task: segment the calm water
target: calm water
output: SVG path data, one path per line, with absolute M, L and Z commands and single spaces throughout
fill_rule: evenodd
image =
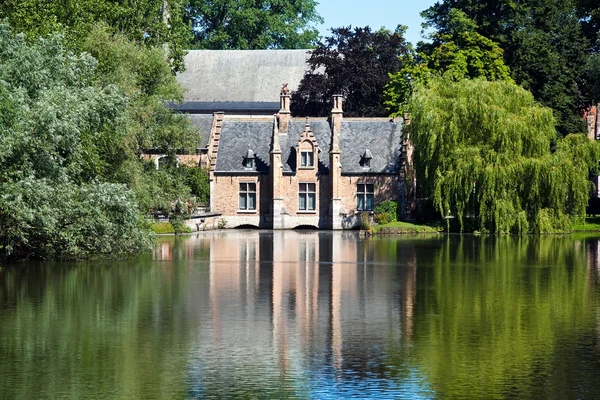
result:
M 0 272 L 0 399 L 80 398 L 352 398 L 600 398 L 600 242 L 598 238 L 547 237 L 533 238 L 426 237 L 361 239 L 354 233 L 234 231 L 160 240 L 153 254 L 142 259 L 119 262 L 5 264 Z

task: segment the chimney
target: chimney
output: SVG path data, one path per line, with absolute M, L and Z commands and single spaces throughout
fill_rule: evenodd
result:
M 283 82 L 282 87 L 280 94 L 280 109 L 278 115 L 278 128 L 280 133 L 284 134 L 288 133 L 289 122 L 291 114 L 290 109 L 290 97 L 288 84 Z
M 333 107 L 331 113 L 332 123 L 334 131 L 335 129 L 339 133 L 341 130 L 341 123 L 343 116 L 343 98 L 341 94 L 333 94 Z

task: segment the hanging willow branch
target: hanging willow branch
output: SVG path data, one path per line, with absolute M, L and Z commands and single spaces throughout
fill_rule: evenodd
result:
M 465 217 L 472 217 L 480 230 L 497 233 L 520 232 L 547 232 L 570 231 L 572 224 L 572 218 L 584 214 L 591 186 L 588 176 L 590 169 L 596 168 L 600 155 L 600 146 L 583 135 L 571 135 L 563 139 L 557 139 L 554 120 L 551 109 L 540 106 L 529 92 L 514 84 L 500 81 L 472 80 L 453 81 L 436 77 L 425 86 L 417 87 L 409 103 L 412 121 L 407 128 L 415 148 L 414 159 L 417 175 L 419 197 L 432 200 L 437 210 L 444 216 L 453 215 L 457 217 L 463 231 Z

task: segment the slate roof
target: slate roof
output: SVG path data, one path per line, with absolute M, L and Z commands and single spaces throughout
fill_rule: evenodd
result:
M 342 173 L 347 175 L 371 173 L 394 174 L 400 172 L 401 125 L 381 119 L 343 121 L 340 142 Z M 216 173 L 269 173 L 271 140 L 273 129 L 273 117 L 269 119 L 227 119 L 223 121 L 215 170 Z M 295 150 L 305 126 L 305 120 L 292 119 L 289 124 L 289 133 L 280 135 L 280 143 L 285 174 L 295 174 L 297 163 Z M 310 126 L 319 147 L 318 162 L 318 172 L 324 174 L 329 173 L 329 154 L 331 135 L 330 123 L 324 119 L 310 120 Z M 255 153 L 255 167 L 250 170 L 243 167 L 243 159 L 249 148 Z M 372 152 L 371 168 L 366 169 L 361 166 L 360 161 L 367 148 Z
M 273 116 L 269 119 L 254 120 L 244 119 L 237 120 L 233 119 L 225 119 L 222 124 L 221 132 L 215 169 L 216 174 L 225 172 L 234 173 L 269 173 L 271 137 L 273 130 Z M 254 168 L 250 170 L 243 167 L 244 156 L 249 148 L 254 152 L 255 156 Z
M 178 82 L 186 89 L 185 102 L 195 101 L 202 102 L 272 102 L 277 100 L 283 82 L 287 82 L 290 90 L 296 90 L 308 66 L 306 62 L 309 56 L 309 50 L 190 50 L 185 57 L 186 70 L 177 75 Z
M 400 172 L 400 155 L 402 139 L 401 123 L 384 120 L 342 120 L 340 142 L 342 174 L 380 173 L 393 174 Z M 362 168 L 360 162 L 367 148 L 373 156 L 370 169 Z
M 201 114 L 190 114 L 189 117 L 191 121 L 192 125 L 193 125 L 199 129 L 201 138 L 199 147 L 202 148 L 207 147 L 209 139 L 212 126 L 213 119 L 213 115 Z

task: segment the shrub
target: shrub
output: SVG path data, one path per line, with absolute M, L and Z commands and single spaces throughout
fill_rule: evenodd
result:
M 151 227 L 152 231 L 157 234 L 171 234 L 175 233 L 175 231 L 173 225 L 169 222 L 161 222 L 157 223 L 153 223 Z
M 378 213 L 380 214 L 375 214 L 375 221 L 379 224 L 383 225 L 388 223 L 393 222 L 390 213 Z
M 397 211 L 399 206 L 397 201 L 386 200 L 378 204 L 374 209 L 375 219 L 379 224 L 383 224 L 397 221 Z
M 369 213 L 365 212 L 364 212 L 360 214 L 360 229 L 363 230 L 370 230 L 371 228 L 371 224 L 369 218 Z

